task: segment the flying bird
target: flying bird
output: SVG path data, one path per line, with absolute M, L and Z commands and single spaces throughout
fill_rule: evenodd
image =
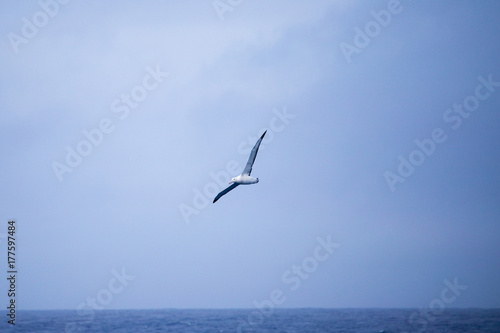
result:
M 251 152 L 247 163 L 243 171 L 239 176 L 232 178 L 230 182 L 229 181 L 230 186 L 225 189 L 218 194 L 213 201 L 214 204 L 218 200 L 224 195 L 235 188 L 239 185 L 246 185 L 255 184 L 259 182 L 259 178 L 254 178 L 250 176 L 255 159 L 260 145 L 267 131 L 267 129 L 256 143 Z

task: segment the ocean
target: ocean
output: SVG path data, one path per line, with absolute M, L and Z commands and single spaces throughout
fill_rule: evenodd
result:
M 49 332 L 121 332 L 125 333 L 152 332 L 279 332 L 285 333 L 330 332 L 381 333 L 426 332 L 454 333 L 467 332 L 500 332 L 500 309 L 447 309 L 441 310 L 405 309 L 239 309 L 187 310 L 169 309 L 165 310 L 111 310 L 78 312 L 74 310 L 42 311 L 20 311 L 16 313 L 15 326 L 6 323 L 9 318 L 3 310 L 3 321 L 0 325 L 0 332 L 34 332 L 38 333 Z

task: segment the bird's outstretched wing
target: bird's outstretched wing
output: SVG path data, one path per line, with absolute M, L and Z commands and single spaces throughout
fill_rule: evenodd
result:
M 222 191 L 217 195 L 213 201 L 213 203 L 214 203 L 224 195 L 238 186 L 238 184 L 234 183 Z
M 254 163 L 255 159 L 257 155 L 258 150 L 262 140 L 265 135 L 267 131 L 267 129 L 256 143 L 251 152 L 247 163 L 242 173 L 244 175 L 250 175 L 252 170 L 252 167 Z

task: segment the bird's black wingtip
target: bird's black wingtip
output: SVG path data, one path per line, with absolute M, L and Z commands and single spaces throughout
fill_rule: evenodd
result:
M 264 137 L 267 132 L 267 130 L 266 130 L 261 137 L 261 139 Z

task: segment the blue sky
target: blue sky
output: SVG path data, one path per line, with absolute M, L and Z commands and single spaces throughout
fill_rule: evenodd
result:
M 37 1 L 1 3 L 0 125 L 2 138 L 0 175 L 2 236 L 6 232 L 8 219 L 17 220 L 18 304 L 21 309 L 76 309 L 96 297 L 101 308 L 252 308 L 278 288 L 286 298 L 281 307 L 425 307 L 440 297 L 446 280 L 467 286 L 448 307 L 499 307 L 500 205 L 499 193 L 500 89 L 500 5 L 494 1 L 314 1 L 242 1 L 219 14 L 211 1 L 86 2 L 48 2 L 45 11 Z M 210 174 L 237 176 L 247 161 L 249 148 L 268 129 L 251 174 L 261 180 L 254 186 L 240 186 L 213 205 L 211 192 L 223 189 Z M 293 291 L 287 279 L 294 266 L 310 271 Z M 322 261 L 315 257 L 321 238 L 339 245 Z M 73 168 L 67 164 L 68 149 L 85 153 Z M 402 177 L 400 163 L 410 163 L 413 169 Z M 56 173 L 53 165 L 63 165 L 72 172 Z M 465 104 L 471 111 L 454 112 L 454 106 Z M 437 128 L 441 142 L 428 143 Z M 427 155 L 414 141 L 427 143 Z M 94 145 L 82 132 L 94 133 Z M 346 55 L 345 45 L 358 51 Z M 390 185 L 387 175 L 399 180 Z

